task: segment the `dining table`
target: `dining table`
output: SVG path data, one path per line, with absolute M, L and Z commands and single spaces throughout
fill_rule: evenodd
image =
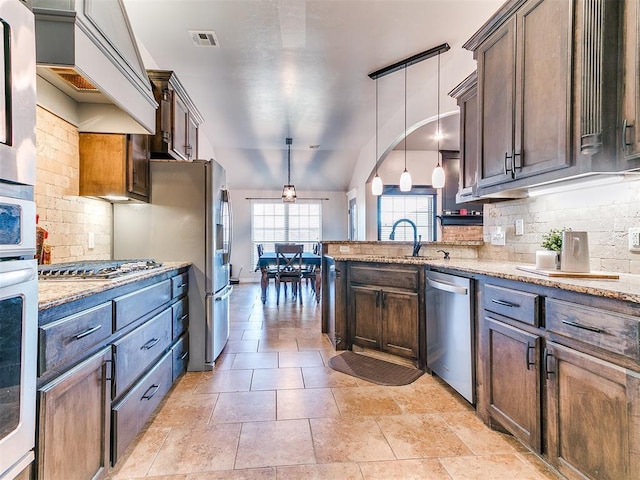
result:
M 266 301 L 266 294 L 269 281 L 270 272 L 274 272 L 277 265 L 277 256 L 275 252 L 264 252 L 258 259 L 255 271 L 261 270 L 261 299 L 264 305 Z M 313 286 L 315 292 L 317 304 L 320 302 L 321 285 L 322 281 L 321 268 L 321 255 L 316 254 L 309 252 L 302 252 L 302 266 L 313 267 L 314 276 L 315 278 Z M 285 256 L 293 256 L 286 253 Z

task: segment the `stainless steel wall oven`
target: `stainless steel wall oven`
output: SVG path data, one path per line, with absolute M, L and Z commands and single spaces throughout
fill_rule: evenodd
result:
M 36 419 L 36 374 L 38 303 L 37 264 L 35 258 L 35 214 L 34 191 L 36 164 L 35 131 L 36 100 L 35 85 L 35 35 L 33 14 L 24 2 L 17 0 L 0 0 L 0 249 L 0 480 L 12 479 L 33 462 L 34 454 Z
M 33 450 L 35 439 L 36 363 L 37 335 L 37 266 L 35 260 L 0 261 L 0 452 L 0 478 L 5 478 L 2 474 L 6 472 L 8 478 L 24 469 L 33 459 Z

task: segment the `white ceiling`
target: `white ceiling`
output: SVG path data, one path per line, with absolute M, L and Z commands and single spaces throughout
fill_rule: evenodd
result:
M 292 137 L 292 181 L 299 190 L 344 191 L 348 189 L 359 155 L 375 133 L 375 83 L 367 75 L 371 72 L 446 42 L 452 46 L 451 50 L 441 56 L 441 114 L 456 109 L 455 102 L 445 94 L 476 68 L 471 54 L 460 47 L 502 4 L 500 0 L 123 0 L 146 67 L 174 70 L 205 120 L 201 130 L 215 151 L 215 157 L 227 168 L 230 187 L 245 189 L 280 189 L 286 178 L 286 137 Z M 403 134 L 404 105 L 403 100 L 404 74 L 402 70 L 379 79 L 379 133 L 386 128 L 388 133 L 379 142 L 380 153 L 392 149 Z M 435 115 L 436 58 L 407 68 L 409 128 Z M 220 47 L 194 46 L 189 30 L 215 31 Z M 457 148 L 457 135 L 454 131 L 440 145 L 444 148 Z M 425 148 L 409 139 L 407 149 Z M 427 133 L 417 134 L 419 142 L 429 142 Z M 309 149 L 309 145 L 321 145 L 317 150 Z

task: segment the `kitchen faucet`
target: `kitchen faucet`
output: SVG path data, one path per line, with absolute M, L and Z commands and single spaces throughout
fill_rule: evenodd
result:
M 418 256 L 421 245 L 421 235 L 417 235 L 417 228 L 414 222 L 409 219 L 405 218 L 401 218 L 394 223 L 389 237 L 390 241 L 395 239 L 395 230 L 398 224 L 403 222 L 407 222 L 412 226 L 413 230 L 414 238 L 413 245 L 412 256 Z

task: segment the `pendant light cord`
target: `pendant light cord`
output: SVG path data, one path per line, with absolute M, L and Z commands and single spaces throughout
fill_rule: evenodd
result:
M 404 73 L 404 128 L 405 132 L 404 143 L 404 170 L 407 171 L 407 144 L 406 146 L 407 140 L 407 69 L 408 65 L 405 64 Z
M 290 185 L 291 185 L 290 176 L 290 169 L 291 171 L 290 164 L 290 153 L 291 145 L 289 142 L 288 147 L 288 179 L 287 184 Z
M 440 117 L 440 53 L 437 56 L 438 63 L 437 80 L 437 133 L 436 131 L 437 137 L 437 152 L 438 166 L 440 166 L 440 138 L 441 134 L 440 129 L 440 121 L 439 123 Z
M 375 122 L 375 144 L 376 142 L 375 149 L 375 171 L 376 177 L 378 174 L 378 78 L 376 78 L 375 84 L 376 98 L 375 115 L 376 113 Z

